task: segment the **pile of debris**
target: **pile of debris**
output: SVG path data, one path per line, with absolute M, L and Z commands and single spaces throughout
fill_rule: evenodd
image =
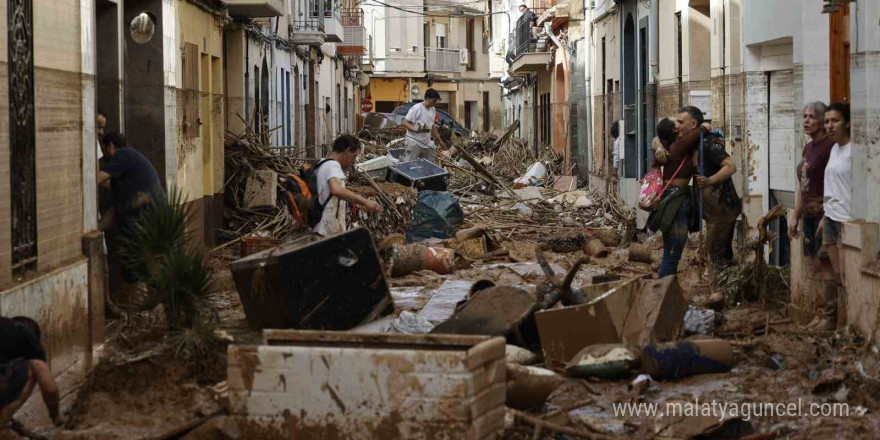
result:
M 221 239 L 229 244 L 242 239 L 264 240 L 273 245 L 308 234 L 308 229 L 294 221 L 288 210 L 288 201 L 284 196 L 278 178 L 299 173 L 303 165 L 316 162 L 316 158 L 307 158 L 304 150 L 298 150 L 286 147 L 268 147 L 261 136 L 248 130 L 239 136 L 227 132 L 225 148 L 225 170 L 227 178 L 225 189 L 225 209 L 226 228 L 221 231 Z M 347 188 L 362 196 L 380 203 L 386 208 L 384 214 L 372 214 L 354 207 L 347 213 L 349 224 L 365 227 L 371 231 L 378 240 L 389 234 L 405 232 L 411 220 L 410 216 L 418 194 L 413 189 L 380 181 L 372 181 L 366 176 L 354 172 L 347 184 Z M 377 144 L 362 139 L 367 151 L 372 151 Z

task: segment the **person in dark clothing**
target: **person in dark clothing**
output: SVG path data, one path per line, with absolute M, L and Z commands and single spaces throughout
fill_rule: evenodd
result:
M 59 411 L 60 392 L 52 376 L 45 352 L 41 344 L 41 334 L 39 325 L 34 321 L 25 317 L 16 317 L 12 318 L 0 317 L 0 433 L 7 429 L 14 428 L 13 417 L 29 398 L 37 384 L 39 387 L 53 423 L 59 426 L 65 422 Z
M 520 13 L 527 17 L 526 19 L 530 24 L 533 27 L 537 26 L 537 15 L 533 12 L 524 4 L 520 4 L 519 9 Z
M 119 245 L 114 244 L 125 236 L 131 224 L 151 202 L 164 199 L 165 195 L 156 170 L 146 157 L 138 151 L 128 145 L 124 136 L 115 132 L 108 132 L 103 139 L 104 147 L 108 154 L 109 159 L 97 174 L 98 185 L 109 185 L 111 192 L 111 208 L 101 219 L 99 230 L 104 231 L 115 226 L 114 241 L 108 254 L 115 255 Z M 123 266 L 123 275 L 126 282 L 134 282 L 128 270 Z
M 732 241 L 735 233 L 736 221 L 742 211 L 742 200 L 738 195 L 731 177 L 736 172 L 737 168 L 732 159 L 725 149 L 723 136 L 716 133 L 705 136 L 703 147 L 703 174 L 695 177 L 697 187 L 701 189 L 703 208 L 703 219 L 706 223 L 706 246 L 710 259 L 717 270 L 722 269 L 733 262 L 734 256 Z
M 676 275 L 680 259 L 687 241 L 688 231 L 688 218 L 691 208 L 689 182 L 696 170 L 692 160 L 699 146 L 701 130 L 705 130 L 702 111 L 692 106 L 680 108 L 676 116 L 675 127 L 677 137 L 666 149 L 659 137 L 654 143 L 657 162 L 663 164 L 663 179 L 671 182 L 661 196 L 660 207 L 650 215 L 648 223 L 652 230 L 659 230 L 663 233 L 664 253 L 658 274 L 660 278 L 670 275 Z M 665 123 L 663 128 L 658 126 L 658 134 L 669 130 Z
M 827 109 L 826 104 L 819 102 L 814 102 L 807 105 L 803 111 L 803 121 L 804 133 L 812 139 L 804 148 L 802 158 L 796 169 L 798 184 L 798 189 L 795 205 L 789 225 L 788 235 L 792 240 L 801 237 L 798 228 L 802 219 L 804 240 L 803 245 L 803 252 L 806 257 L 816 257 L 819 253 L 822 244 L 821 239 L 818 235 L 818 226 L 824 215 L 824 172 L 830 158 L 831 150 L 835 143 L 834 139 L 827 135 L 824 125 L 824 114 Z

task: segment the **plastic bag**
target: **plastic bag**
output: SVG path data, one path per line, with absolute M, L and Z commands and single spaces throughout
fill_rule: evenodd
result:
M 690 305 L 683 319 L 685 333 L 691 335 L 691 334 L 706 335 L 713 335 L 716 326 L 715 323 L 715 311 L 710 309 L 696 308 Z
M 412 224 L 407 232 L 407 242 L 411 243 L 433 238 L 445 239 L 453 236 L 465 217 L 457 198 L 450 193 L 427 190 L 419 192 L 419 199 L 414 211 Z
M 425 319 L 410 311 L 403 311 L 392 323 L 392 327 L 397 333 L 412 334 L 424 334 L 428 333 L 433 329 L 434 325 L 429 322 Z

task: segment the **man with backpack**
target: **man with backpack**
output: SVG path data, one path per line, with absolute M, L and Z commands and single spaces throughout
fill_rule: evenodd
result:
M 737 218 L 742 211 L 742 201 L 737 193 L 731 177 L 737 169 L 730 155 L 726 152 L 723 135 L 718 130 L 704 135 L 702 150 L 702 173 L 694 175 L 695 187 L 702 189 L 702 218 L 706 223 L 706 245 L 709 256 L 716 269 L 721 269 L 731 263 L 734 258 L 732 243 Z M 702 124 L 702 112 L 694 106 L 680 108 L 680 114 L 686 113 Z M 659 163 L 665 163 L 669 152 L 662 145 L 655 142 L 655 157 Z M 699 155 L 694 155 L 694 167 L 699 168 Z M 680 130 L 677 125 L 676 130 Z
M 730 155 L 726 152 L 723 135 L 716 131 L 705 137 L 703 148 L 703 174 L 695 177 L 696 186 L 702 190 L 703 218 L 706 223 L 706 245 L 709 256 L 715 268 L 720 270 L 733 262 L 734 257 L 732 242 L 735 231 L 736 221 L 742 211 L 742 201 L 735 188 L 731 176 L 736 172 L 737 168 Z
M 315 178 L 317 208 L 310 211 L 310 225 L 317 221 L 313 228 L 314 233 L 325 237 L 339 234 L 346 231 L 346 202 L 360 206 L 372 213 L 378 213 L 383 210 L 379 203 L 367 199 L 345 188 L 346 177 L 344 172 L 353 166 L 362 149 L 360 141 L 356 137 L 345 134 L 336 138 L 333 144 L 332 151 L 328 156 L 317 163 L 313 171 Z M 317 213 L 321 219 L 314 218 Z

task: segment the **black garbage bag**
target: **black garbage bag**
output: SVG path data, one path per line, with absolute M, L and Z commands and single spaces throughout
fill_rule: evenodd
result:
M 414 210 L 413 219 L 407 234 L 407 242 L 411 243 L 433 238 L 445 239 L 454 236 L 458 227 L 464 221 L 464 214 L 457 198 L 448 192 L 424 190 L 419 193 L 419 198 Z

